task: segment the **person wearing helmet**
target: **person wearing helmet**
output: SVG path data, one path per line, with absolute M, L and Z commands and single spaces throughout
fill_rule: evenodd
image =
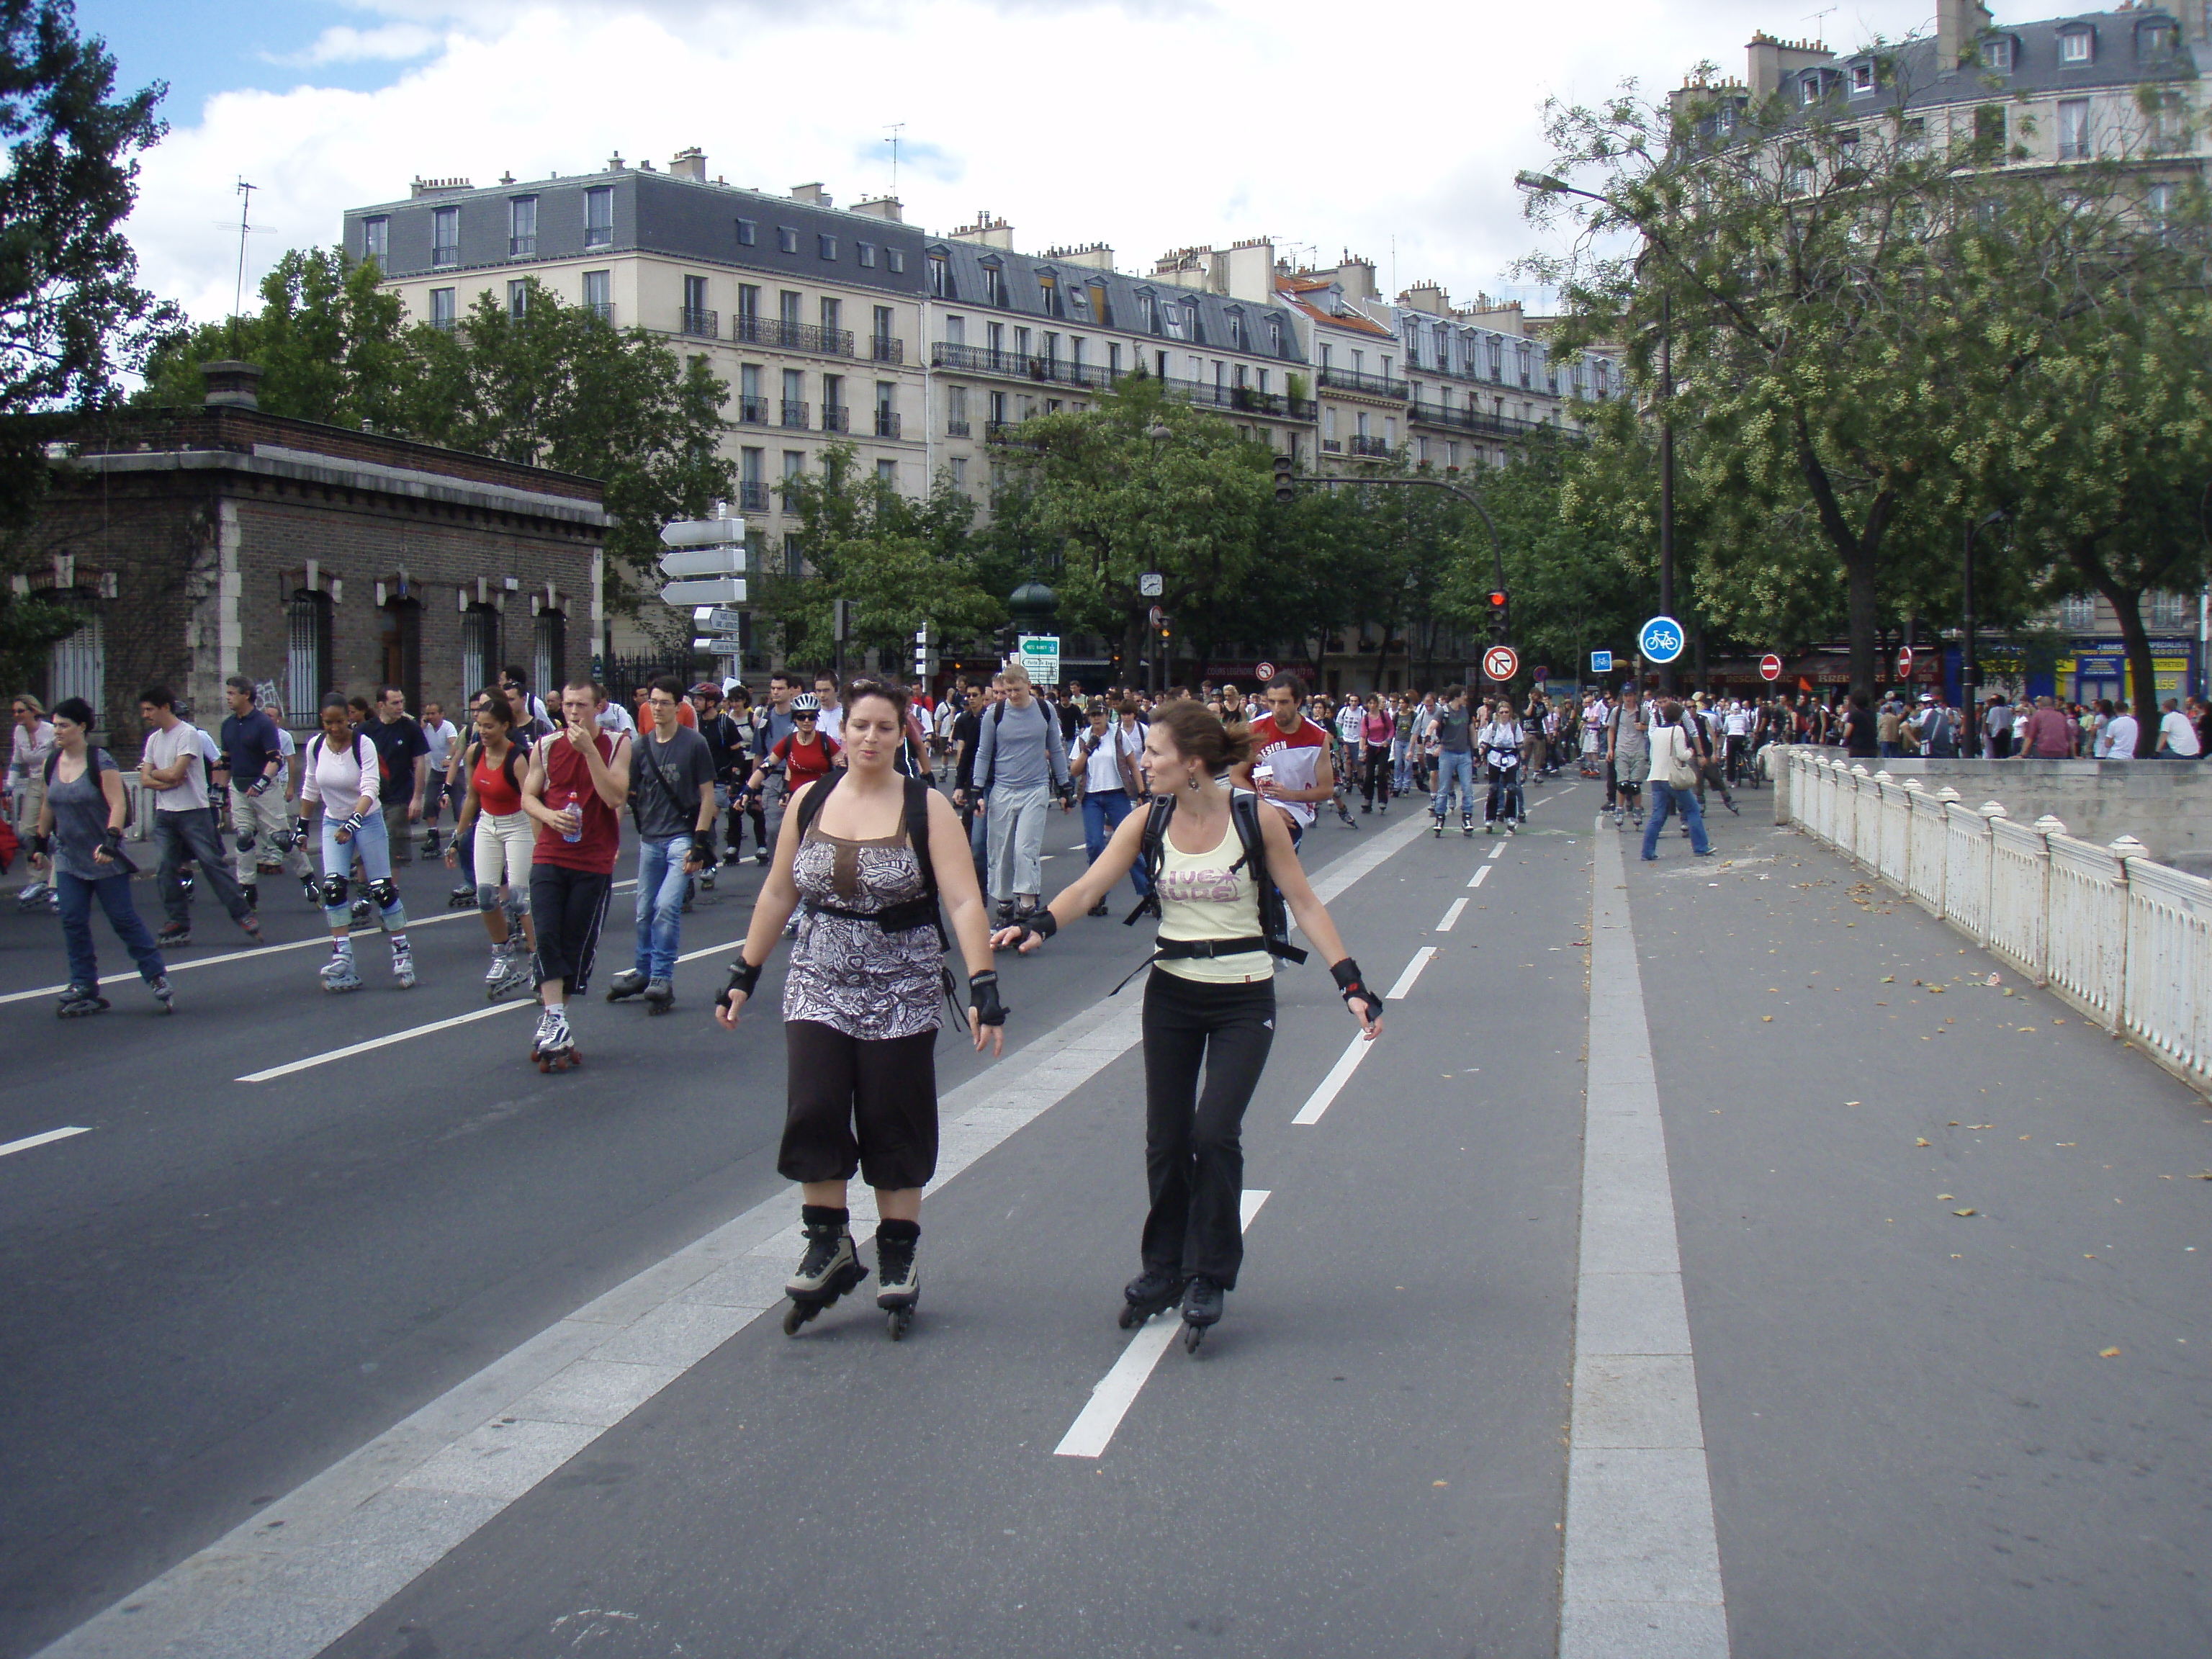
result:
M 795 729 L 770 750 L 754 768 L 746 787 L 749 793 L 760 791 L 772 766 L 785 772 L 787 798 L 807 784 L 828 776 L 842 750 L 836 739 L 817 731 L 820 703 L 815 694 L 801 693 L 792 698 L 791 710 Z

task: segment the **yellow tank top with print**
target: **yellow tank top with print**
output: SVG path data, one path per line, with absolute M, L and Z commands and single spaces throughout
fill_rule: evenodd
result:
M 1231 870 L 1243 851 L 1232 817 L 1224 814 L 1220 840 L 1211 850 L 1193 854 L 1177 849 L 1171 830 L 1162 836 L 1163 863 L 1157 888 L 1160 910 L 1159 938 L 1164 940 L 1192 940 L 1261 936 L 1261 929 L 1255 876 L 1248 866 Z M 1157 969 L 1184 979 L 1207 983 L 1247 983 L 1273 977 L 1273 957 L 1262 949 L 1224 957 L 1168 959 L 1155 963 Z

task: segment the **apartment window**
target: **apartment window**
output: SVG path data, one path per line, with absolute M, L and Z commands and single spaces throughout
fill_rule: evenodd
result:
M 433 327 L 450 331 L 456 325 L 456 289 L 450 288 L 429 290 L 429 322 Z
M 1456 441 L 1447 442 L 1447 465 L 1449 469 L 1455 471 L 1461 466 L 1461 445 Z
M 388 261 L 389 219 L 387 216 L 376 216 L 362 220 L 363 257 L 384 264 Z
M 2095 624 L 2095 603 L 2094 598 L 2073 597 L 2063 600 L 2060 608 L 2060 625 L 2065 630 L 2075 633 L 2084 633 L 2092 630 Z
M 805 471 L 805 456 L 804 452 L 784 451 L 781 456 L 783 481 L 789 482 L 801 477 Z
M 833 234 L 817 234 L 817 257 L 823 260 L 834 261 L 837 258 L 837 240 Z
M 1109 362 L 1108 366 L 1109 377 L 1118 379 L 1122 370 L 1122 345 L 1117 342 L 1109 342 Z
M 559 611 L 547 610 L 540 611 L 533 620 L 532 667 L 534 684 L 545 687 L 561 686 L 566 679 L 565 647 L 565 617 Z
M 1272 354 L 1279 355 L 1282 348 L 1282 331 L 1280 319 L 1270 318 L 1269 322 L 1269 345 Z
M 1732 134 L 1737 124 L 1737 107 L 1733 102 L 1723 102 L 1717 110 L 1716 122 L 1717 131 L 1723 135 Z
M 930 290 L 933 297 L 943 298 L 955 297 L 948 258 L 932 257 L 929 261 Z
M 510 318 L 519 320 L 526 315 L 527 308 L 528 284 L 526 279 L 509 280 L 507 285 L 507 309 Z
M 1368 411 L 1361 410 L 1356 413 L 1356 436 L 1364 441 L 1370 435 L 1370 416 Z
M 757 222 L 750 218 L 739 217 L 735 220 L 735 234 L 737 245 L 744 246 L 751 246 L 757 244 Z
M 2170 181 L 2150 185 L 2146 192 L 2145 201 L 2146 213 L 2154 222 L 2162 224 L 2170 217 L 2177 200 L 2177 186 Z
M 611 271 L 602 270 L 586 270 L 583 275 L 583 298 L 586 309 L 601 321 L 611 323 L 613 310 L 611 295 Z
M 2146 94 L 2148 106 L 2146 117 L 2148 142 L 2153 152 L 2168 153 L 2188 149 L 2191 142 L 2187 104 L 2182 93 L 2166 91 Z
M 1000 356 L 1005 348 L 1005 325 L 995 321 L 990 321 L 986 323 L 987 349 L 994 360 Z
M 2010 35 L 1996 35 L 1983 42 L 1981 55 L 1983 66 L 1992 72 L 2010 73 L 2014 66 L 2015 41 Z
M 796 330 L 801 326 L 800 313 L 803 301 L 803 294 L 793 290 L 779 290 L 779 320 L 783 328 L 787 331 L 785 343 L 789 343 Z
M 1546 363 L 1545 373 L 1547 392 L 1555 397 L 1559 393 L 1559 378 L 1557 366 L 1547 358 Z
M 1527 389 L 1532 386 L 1533 349 L 1526 342 L 1517 347 L 1517 361 L 1519 384 L 1522 388 Z
M 434 210 L 432 263 L 434 268 L 454 266 L 459 263 L 459 210 L 458 207 L 444 207 Z
M 887 268 L 891 273 L 902 274 L 905 270 L 905 256 L 903 251 L 896 248 L 890 248 L 886 251 Z
M 1158 302 L 1154 295 L 1148 293 L 1141 293 L 1138 295 L 1139 326 L 1145 331 L 1157 334 L 1159 331 Z
M 1164 330 L 1168 337 L 1179 340 L 1187 340 L 1193 337 L 1190 324 L 1192 307 L 1170 301 L 1164 308 Z
M 2058 155 L 2061 159 L 2083 160 L 2090 155 L 2090 99 L 2062 99 L 2057 105 L 2057 136 Z
M 804 427 L 806 423 L 806 410 L 802 372 L 793 369 L 784 369 L 781 378 L 781 391 L 780 423 L 786 427 Z
M 589 247 L 611 245 L 613 239 L 613 190 L 611 186 L 589 187 L 585 193 L 585 246 Z
M 684 302 L 681 325 L 684 334 L 704 337 L 715 337 L 719 331 L 719 319 L 708 307 L 708 280 L 704 275 L 686 275 L 684 278 Z
M 1031 331 L 1024 326 L 1016 326 L 1013 331 L 1014 352 L 1018 358 L 1029 359 L 1031 350 Z
M 1051 276 L 1039 276 L 1038 282 L 1040 311 L 1046 316 L 1064 315 L 1056 278 Z
M 968 398 L 968 387 L 955 385 L 948 389 L 948 436 L 968 436 L 969 428 Z
M 1609 373 L 1610 366 L 1607 360 L 1597 360 L 1595 367 L 1595 385 L 1597 398 L 1601 401 L 1607 397 L 1609 391 Z
M 1800 84 L 1801 102 L 1806 106 L 1811 106 L 1819 102 L 1823 94 L 1822 82 L 1820 74 L 1816 71 L 1804 76 Z
M 996 264 L 987 264 L 983 269 L 985 288 L 984 302 L 996 306 L 1004 306 L 1008 302 L 1003 270 Z
M 1489 371 L 1491 379 L 1494 383 L 1503 381 L 1503 342 L 1499 337 L 1491 336 L 1488 341 Z
M 895 405 L 895 386 L 891 382 L 875 382 L 875 434 L 880 438 L 895 438 L 900 435 L 899 424 Z
M 863 268 L 873 269 L 877 264 L 877 248 L 872 243 L 859 242 L 856 246 L 856 255 L 859 265 Z
M 462 613 L 460 632 L 464 685 L 472 690 L 496 684 L 496 671 L 501 659 L 498 611 L 487 604 L 471 605 Z M 305 707 L 315 707 L 319 698 L 319 691 Z
M 944 320 L 944 341 L 947 345 L 963 349 L 965 345 L 965 320 L 963 315 L 947 315 Z
M 778 227 L 779 250 L 785 254 L 796 254 L 798 247 L 799 234 L 796 229 L 789 227 Z
M 2173 52 L 2179 45 L 2178 29 L 2172 21 L 2155 20 L 2139 24 L 2137 33 L 2139 56 L 2154 59 Z
M 2065 30 L 2059 35 L 2059 60 L 2062 65 L 2087 65 L 2094 60 L 2094 32 L 2092 28 L 2082 27 Z
M 878 482 L 889 489 L 896 489 L 897 467 L 896 460 L 880 458 L 876 464 L 876 475 Z
M 327 688 L 323 672 L 328 656 L 330 631 L 329 606 L 326 597 L 316 592 L 297 592 L 287 605 L 287 641 L 285 704 L 289 721 L 298 721 L 307 718 L 303 711 L 319 708 L 320 698 Z M 58 702 L 61 693 L 58 672 L 50 673 L 50 689 Z M 59 668 L 63 647 L 57 647 L 53 660 L 56 671 Z M 95 696 L 87 698 L 97 712 L 103 705 Z M 467 683 L 478 688 L 489 682 L 480 677 Z M 97 618 L 88 628 L 97 629 Z
M 1926 123 L 1924 118 L 1910 118 L 1899 122 L 1898 149 L 1901 155 L 1916 156 L 1924 153 L 1926 146 Z
M 1860 62 L 1851 66 L 1851 87 L 1854 96 L 1873 92 L 1875 83 L 1874 66 L 1870 63 Z
M 991 426 L 1003 426 L 1007 421 L 1006 393 L 994 389 L 987 394 L 987 423 Z
M 951 460 L 952 481 L 954 490 L 963 495 L 967 492 L 969 461 L 966 457 L 956 457 Z
M 765 510 L 765 451 L 758 447 L 741 449 L 740 483 L 745 497 L 740 505 L 750 510 Z
M 2192 597 L 2175 592 L 2155 592 L 2149 596 L 2145 621 L 2150 628 L 2170 630 L 2181 629 L 2196 619 L 2190 613 L 2193 608 Z
M 1323 409 L 1323 437 L 1332 442 L 1336 441 L 1338 427 L 1337 418 L 1338 411 L 1334 405 L 1329 405 Z
M 509 198 L 510 227 L 509 257 L 534 257 L 536 251 L 538 199 L 534 196 Z
M 785 536 L 783 544 L 785 573 L 787 577 L 796 579 L 803 576 L 805 565 L 803 548 L 799 537 Z
M 819 302 L 820 325 L 825 337 L 824 345 L 828 346 L 832 343 L 828 337 L 842 332 L 842 303 L 837 298 L 823 297 Z

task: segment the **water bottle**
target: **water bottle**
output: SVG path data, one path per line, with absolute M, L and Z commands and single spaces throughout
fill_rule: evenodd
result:
M 574 815 L 576 826 L 574 830 L 563 830 L 563 840 L 572 844 L 580 842 L 582 837 L 582 815 L 579 803 L 580 798 L 574 791 L 570 791 L 564 810 Z

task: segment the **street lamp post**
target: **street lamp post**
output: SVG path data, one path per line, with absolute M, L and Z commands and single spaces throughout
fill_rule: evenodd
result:
M 1965 533 L 1962 592 L 1961 716 L 1966 723 L 1966 751 L 1968 757 L 1978 757 L 1981 740 L 1981 721 L 1978 708 L 1979 671 L 1975 610 L 1974 556 L 1977 539 L 1983 530 L 2002 520 L 2006 514 L 1996 509 L 1978 520 L 1970 521 Z

